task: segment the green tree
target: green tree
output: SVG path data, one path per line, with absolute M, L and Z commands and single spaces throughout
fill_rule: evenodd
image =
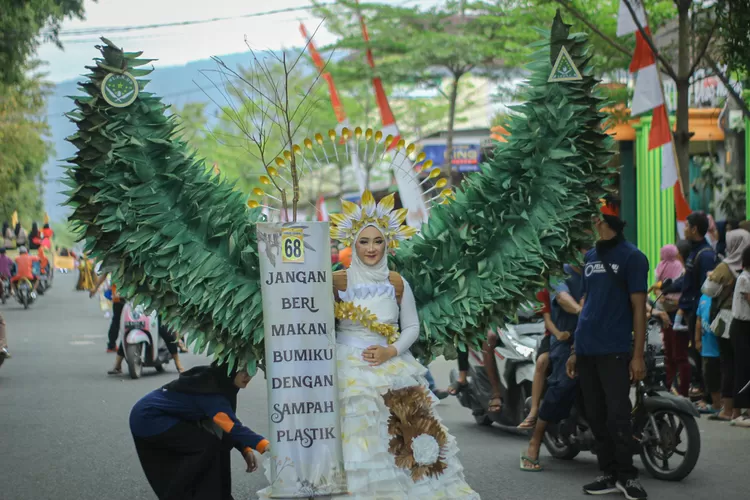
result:
M 746 104 L 750 99 L 750 50 L 750 7 L 750 3 L 744 0 L 720 0 L 718 4 L 717 13 L 719 17 L 718 31 L 720 50 L 718 57 L 719 62 L 728 65 L 727 73 L 732 75 L 743 83 L 743 99 Z M 743 112 L 750 119 L 746 105 L 744 106 Z
M 729 80 L 727 72 L 722 70 L 713 55 L 720 44 L 719 27 L 727 4 L 725 0 L 717 2 L 705 2 L 698 0 L 645 0 L 644 4 L 652 33 L 656 32 L 667 20 L 676 20 L 677 34 L 674 43 L 657 47 L 653 36 L 647 34 L 641 25 L 639 28 L 655 54 L 661 71 L 674 81 L 677 95 L 676 118 L 674 140 L 681 179 L 689 179 L 689 145 L 691 134 L 689 130 L 689 96 L 691 80 L 698 69 L 709 68 L 720 78 L 732 96 L 741 106 L 746 116 L 750 117 L 748 106 L 734 90 Z M 608 4 L 593 0 L 552 0 L 571 13 L 601 39 L 626 58 L 632 57 L 632 46 L 616 38 L 616 11 L 619 4 L 613 0 Z M 637 0 L 626 0 L 625 5 L 631 8 Z M 686 182 L 683 186 L 686 196 L 689 186 Z
M 43 212 L 42 190 L 43 182 L 43 166 L 51 152 L 50 144 L 43 137 L 50 132 L 46 119 L 46 108 L 45 99 L 51 90 L 50 84 L 44 81 L 38 70 L 39 63 L 25 64 L 23 80 L 12 84 L 0 84 L 0 185 L 2 192 L 0 199 L 0 220 L 10 220 L 12 213 L 17 210 L 23 223 L 28 224 L 33 220 L 39 220 Z
M 378 74 L 387 83 L 438 85 L 446 78 L 448 82 L 446 94 L 448 108 L 447 117 L 446 159 L 452 157 L 453 133 L 458 104 L 459 88 L 466 75 L 503 67 L 517 67 L 523 63 L 529 53 L 527 46 L 535 37 L 529 26 L 543 23 L 544 16 L 535 9 L 518 9 L 516 0 L 463 2 L 449 1 L 442 5 L 424 10 L 376 3 L 359 3 L 349 0 L 341 0 L 331 8 L 318 3 L 318 10 L 327 20 L 327 28 L 341 38 L 332 48 L 362 53 L 368 48 L 363 39 L 359 18 L 360 13 L 365 17 Z M 374 76 L 364 57 L 348 57 L 331 70 L 335 77 L 344 81 L 369 79 Z M 443 167 L 447 178 L 451 179 L 451 164 L 446 160 Z
M 36 49 L 40 41 L 40 32 L 43 40 L 53 42 L 62 47 L 59 37 L 60 24 L 67 18 L 76 18 L 83 19 L 84 13 L 84 0 L 4 0 L 0 13 L 0 83 L 11 84 L 21 82 L 24 77 L 23 69 L 25 64 Z

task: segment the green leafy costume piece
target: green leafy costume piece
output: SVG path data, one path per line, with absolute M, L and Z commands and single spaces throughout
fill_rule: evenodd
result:
M 164 312 L 174 328 L 195 332 L 191 337 L 196 351 L 208 351 L 219 360 L 248 367 L 251 373 L 264 364 L 263 327 L 255 224 L 261 216 L 258 209 L 248 210 L 244 195 L 209 174 L 206 167 L 177 136 L 175 119 L 165 114 L 167 107 L 154 95 L 144 91 L 150 70 L 137 69 L 149 62 L 136 53 L 124 53 L 105 38 L 101 56 L 80 88 L 87 96 L 74 98 L 77 109 L 68 115 L 79 131 L 68 139 L 79 149 L 69 170 L 71 219 L 85 230 L 86 250 L 111 268 L 122 295 Z M 589 226 L 608 174 L 612 141 L 601 129 L 603 101 L 594 94 L 595 81 L 589 68 L 585 34 L 570 35 L 558 12 L 548 41 L 538 44 L 526 93 L 527 100 L 510 124 L 511 137 L 481 173 L 467 177 L 452 204 L 435 207 L 422 236 L 402 245 L 392 262 L 413 287 L 424 331 L 413 350 L 427 358 L 441 354 L 454 358 L 456 347 L 477 346 L 490 325 L 499 324 L 541 285 L 544 271 L 560 272 L 562 263 L 580 259 L 576 249 L 590 241 Z M 109 105 L 101 95 L 101 82 L 108 73 L 126 71 L 137 79 L 141 91 L 133 104 L 119 108 Z M 547 83 L 553 63 L 563 45 L 583 77 L 580 81 Z
M 423 332 L 413 350 L 425 359 L 442 354 L 449 358 L 455 357 L 455 349 L 479 345 L 488 327 L 502 324 L 526 300 L 534 301 L 533 294 L 544 285 L 544 272 L 559 273 L 563 263 L 581 260 L 578 249 L 591 243 L 591 216 L 598 212 L 598 200 L 604 192 L 603 186 L 613 171 L 609 166 L 613 141 L 602 128 L 604 101 L 593 91 L 598 82 L 591 74 L 586 34 L 569 34 L 570 25 L 564 24 L 558 10 L 551 32 L 544 33 L 549 42 L 540 42 L 529 68 L 532 72 L 524 92 L 525 103 L 514 108 L 519 113 L 510 120 L 508 143 L 499 146 L 491 163 L 483 165 L 481 173 L 466 178 L 452 203 L 433 208 L 422 238 L 415 238 L 403 245 L 393 260 L 394 266 L 409 282 L 414 292 Z M 583 78 L 577 81 L 548 83 L 552 67 L 564 45 Z
M 233 184 L 218 181 L 186 145 L 175 137 L 178 132 L 174 117 L 164 114 L 168 107 L 158 97 L 143 91 L 150 69 L 137 69 L 151 61 L 139 58 L 142 53 L 125 53 L 104 38 L 105 46 L 97 46 L 102 55 L 79 88 L 87 95 L 74 98 L 77 109 L 67 116 L 77 124 L 78 132 L 67 139 L 79 149 L 77 155 L 67 160 L 74 165 L 68 170 L 69 203 L 74 209 L 71 219 L 85 230 L 86 251 L 113 270 L 113 279 L 121 295 L 164 312 L 170 324 L 177 329 L 196 332 L 191 338 L 197 351 L 208 350 L 220 359 L 245 364 L 254 372 L 258 361 L 263 357 L 263 329 L 255 223 L 261 218 L 260 209 L 248 210 L 245 195 L 233 189 Z M 101 95 L 101 83 L 108 73 L 126 71 L 136 78 L 141 92 L 133 105 L 121 108 L 110 106 Z

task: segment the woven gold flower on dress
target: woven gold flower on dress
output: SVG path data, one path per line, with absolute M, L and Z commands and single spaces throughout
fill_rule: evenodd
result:
M 416 386 L 394 390 L 390 390 L 383 396 L 385 405 L 389 408 L 391 415 L 388 422 L 388 431 L 392 437 L 389 443 L 389 452 L 394 455 L 396 465 L 410 471 L 413 480 L 417 481 L 426 476 L 437 477 L 447 468 L 443 454 L 447 440 L 447 436 L 441 425 L 435 418 L 432 412 L 432 401 L 425 388 L 420 386 Z
M 334 314 L 336 319 L 341 320 L 348 320 L 357 323 L 386 338 L 390 345 L 398 339 L 400 333 L 395 325 L 385 324 L 377 322 L 377 316 L 371 313 L 367 308 L 355 305 L 351 302 L 336 302 L 334 305 Z
M 373 224 L 381 231 L 388 242 L 390 248 L 398 248 L 399 242 L 415 236 L 417 229 L 404 224 L 408 211 L 403 208 L 394 211 L 395 201 L 394 194 L 389 194 L 376 204 L 373 194 L 369 190 L 362 193 L 361 206 L 342 199 L 343 213 L 330 215 L 331 222 L 330 237 L 351 247 L 357 234 L 363 227 Z

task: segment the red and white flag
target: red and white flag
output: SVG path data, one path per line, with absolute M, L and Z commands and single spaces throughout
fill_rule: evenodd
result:
M 406 223 L 411 226 L 418 228 L 428 220 L 428 211 L 424 200 L 424 196 L 416 173 L 409 166 L 410 161 L 403 150 L 395 151 L 392 163 L 392 171 L 398 187 L 401 203 L 408 211 Z M 376 74 L 373 54 L 369 44 L 370 40 L 364 18 L 360 13 L 360 23 L 366 47 L 366 55 L 369 66 L 372 68 L 374 75 L 372 80 L 377 104 L 381 115 L 382 129 L 384 136 L 392 135 L 393 139 L 388 148 L 390 150 L 395 148 L 401 138 L 393 113 L 390 107 L 382 81 Z
M 636 116 L 652 110 L 652 119 L 648 142 L 648 151 L 661 147 L 662 164 L 661 177 L 661 189 L 673 189 L 678 225 L 684 225 L 690 210 L 682 190 L 672 136 L 672 132 L 660 77 L 655 56 L 646 39 L 638 28 L 633 16 L 625 3 L 627 1 L 632 8 L 637 19 L 647 36 L 651 36 L 646 13 L 641 0 L 624 0 L 620 0 L 617 27 L 617 35 L 621 37 L 635 32 L 636 40 L 636 48 L 629 68 L 630 72 L 636 75 L 636 80 L 631 108 L 631 115 Z
M 316 206 L 317 217 L 317 221 L 322 222 L 329 221 L 329 215 L 326 203 L 325 198 L 321 195 L 318 200 Z
M 341 134 L 343 127 L 350 128 L 349 122 L 346 115 L 331 74 L 325 71 L 325 63 L 315 47 L 312 40 L 309 36 L 303 23 L 300 23 L 300 31 L 307 44 L 310 55 L 316 67 L 321 74 L 322 78 L 327 82 L 332 105 L 338 124 L 336 128 L 337 134 Z M 366 175 L 361 167 L 356 147 L 351 149 L 352 166 L 356 176 L 360 192 L 364 192 L 367 188 L 366 183 Z M 354 144 L 352 139 L 349 144 Z

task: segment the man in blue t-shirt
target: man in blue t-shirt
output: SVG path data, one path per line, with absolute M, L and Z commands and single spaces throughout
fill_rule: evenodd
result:
M 568 374 L 572 379 L 577 371 L 587 419 L 595 438 L 598 462 L 602 475 L 582 489 L 589 494 L 603 494 L 620 491 L 629 499 L 646 500 L 647 494 L 639 483 L 637 470 L 633 465 L 630 384 L 643 379 L 646 371 L 644 359 L 646 324 L 646 301 L 649 264 L 644 254 L 624 238 L 623 231 L 625 224 L 619 217 L 619 205 L 615 199 L 604 199 L 600 215 L 595 218 L 595 226 L 600 239 L 584 259 L 583 278 L 584 305 L 576 328 L 574 349 L 567 363 Z

